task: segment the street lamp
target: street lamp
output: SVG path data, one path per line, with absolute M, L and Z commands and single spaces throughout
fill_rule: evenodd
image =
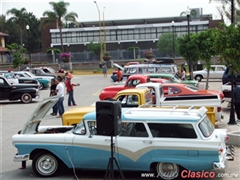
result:
M 103 9 L 103 21 L 104 35 L 104 52 L 106 52 L 106 34 L 105 23 L 104 14 L 105 6 Z
M 189 8 L 187 8 L 186 15 L 187 15 L 187 19 L 188 33 L 188 43 L 190 43 L 190 12 Z M 189 68 L 190 80 L 192 79 L 192 64 L 190 58 L 189 49 L 188 52 L 188 57 L 187 55 L 188 59 L 187 60 Z
M 234 90 L 233 86 L 234 76 L 233 69 L 233 65 L 231 64 L 229 68 L 231 69 L 231 106 L 229 120 L 228 124 L 235 125 L 233 124 L 237 124 L 235 117 L 234 110 L 235 112 L 234 107 L 234 102 L 233 104 L 234 97 L 234 93 L 233 89 Z M 234 24 L 235 20 L 234 13 L 234 0 L 231 0 L 231 24 Z
M 174 30 L 174 26 L 175 22 L 173 20 L 172 23 L 172 34 L 173 44 L 172 48 L 174 49 L 172 49 L 173 55 L 173 59 L 175 59 L 175 45 L 174 42 L 175 44 L 175 40 L 174 37 L 175 39 Z
M 31 62 L 30 51 L 29 38 L 29 32 L 30 28 L 29 25 L 26 25 L 27 35 L 27 40 L 28 54 L 30 66 L 31 68 Z
M 102 61 L 102 39 L 101 26 L 100 13 L 100 11 L 98 5 L 96 1 L 93 2 L 97 5 L 96 6 L 98 11 L 99 19 L 99 25 L 100 39 L 100 61 Z

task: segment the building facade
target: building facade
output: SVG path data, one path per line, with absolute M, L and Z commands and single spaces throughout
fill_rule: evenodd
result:
M 91 41 L 96 43 L 102 41 L 106 46 L 107 51 L 119 50 L 123 50 L 129 47 L 136 46 L 142 49 L 157 49 L 157 42 L 159 38 L 163 33 L 174 32 L 178 37 L 188 32 L 188 25 L 187 16 L 179 16 L 177 17 L 156 18 L 142 19 L 112 20 L 100 22 L 101 26 L 99 26 L 99 21 L 86 22 L 80 23 L 80 27 L 70 28 L 66 28 L 62 29 L 63 41 L 65 51 L 70 52 L 80 52 L 87 51 L 87 46 Z M 220 22 L 224 22 L 221 20 L 212 20 L 212 15 L 209 14 L 205 15 L 201 15 L 202 9 L 197 9 L 198 14 L 196 17 L 190 16 L 190 20 L 189 27 L 190 33 L 195 33 L 199 32 L 204 31 L 210 28 L 218 27 Z M 60 48 L 60 34 L 59 29 L 49 29 L 50 36 L 43 36 L 42 39 L 43 44 L 42 45 L 43 50 L 51 47 Z M 45 34 L 48 29 L 45 28 Z M 51 38 L 47 40 L 46 38 Z

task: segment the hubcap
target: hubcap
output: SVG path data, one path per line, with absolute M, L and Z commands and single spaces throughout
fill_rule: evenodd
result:
M 158 176 L 159 176 L 164 179 L 169 180 L 173 179 L 177 177 L 178 177 L 179 172 L 179 168 L 177 164 L 169 163 L 159 163 L 157 164 L 157 168 Z
M 42 175 L 43 174 L 46 175 L 46 174 L 50 174 L 54 173 L 57 167 L 56 161 L 53 157 L 49 156 L 44 156 L 40 158 L 38 162 L 38 169 Z

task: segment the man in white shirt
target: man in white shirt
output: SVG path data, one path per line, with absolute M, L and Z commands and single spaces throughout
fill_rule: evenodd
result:
M 60 79 L 57 78 L 56 83 L 57 84 L 55 92 L 59 97 L 60 95 L 59 101 L 58 99 L 57 105 L 59 113 L 59 117 L 58 115 L 57 118 L 63 117 L 62 116 L 64 112 L 65 112 L 63 104 L 64 98 L 64 88 L 63 84 L 62 84 Z

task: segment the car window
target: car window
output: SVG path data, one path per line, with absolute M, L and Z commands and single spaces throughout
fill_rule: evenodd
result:
M 146 129 L 144 124 L 142 123 L 127 122 L 123 122 L 122 131 L 119 135 L 119 136 L 132 137 L 147 137 L 149 136 Z
M 124 95 L 120 96 L 116 99 L 121 102 L 122 107 L 138 107 L 138 96 L 136 95 Z
M 0 79 L 0 86 L 4 86 L 5 83 L 3 79 Z
M 181 138 L 196 139 L 197 137 L 196 133 L 192 125 L 191 124 L 187 124 L 169 123 L 148 123 L 148 125 L 152 134 L 153 137 L 156 138 Z
M 87 124 L 88 128 L 90 132 L 90 134 L 95 135 L 97 135 L 97 132 L 96 121 L 88 121 Z
M 205 118 L 200 122 L 198 126 L 199 126 L 199 128 L 201 131 L 204 137 L 210 137 L 212 134 L 214 130 L 214 127 L 211 122 L 207 116 L 205 116 Z
M 180 89 L 176 87 L 170 87 L 172 86 L 168 87 L 168 94 L 177 94 L 181 92 L 181 90 Z
M 73 129 L 73 133 L 79 135 L 85 135 L 86 134 L 86 130 L 85 126 L 83 122 L 85 121 L 83 120 Z

